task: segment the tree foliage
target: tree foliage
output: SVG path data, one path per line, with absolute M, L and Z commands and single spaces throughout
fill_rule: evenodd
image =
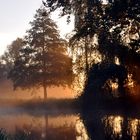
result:
M 50 18 L 43 8 L 41 8 L 36 11 L 36 13 L 32 22 L 30 22 L 31 27 L 27 32 L 27 34 L 24 39 L 26 43 L 22 48 L 20 51 L 20 55 L 19 56 L 16 60 L 13 68 L 9 74 L 9 78 L 11 78 L 14 83 L 14 87 L 17 88 L 17 87 L 28 88 L 35 86 L 40 87 L 41 85 L 44 89 L 44 96 L 48 96 L 46 95 L 47 93 L 46 88 L 49 86 L 58 86 L 62 85 L 63 86 L 70 85 L 72 81 L 72 61 L 70 57 L 68 57 L 67 50 L 67 42 L 64 40 L 60 38 L 57 28 L 56 24 Z
M 22 38 L 17 38 L 16 40 L 12 41 L 12 43 L 11 44 L 7 46 L 7 49 L 5 53 L 3 54 L 1 59 L 5 62 L 3 63 L 10 64 L 11 64 L 11 66 L 19 55 L 19 53 L 20 49 L 24 46 L 24 42 Z
M 98 37 L 98 42 L 99 44 L 97 49 L 105 56 L 106 54 L 106 57 L 110 58 L 110 53 L 113 57 L 112 52 L 118 48 L 114 47 L 110 47 L 113 45 L 113 46 L 124 45 L 124 37 L 125 37 L 129 38 L 131 42 L 132 41 L 130 36 L 134 35 L 136 32 L 139 33 L 139 28 L 140 5 L 138 0 L 127 0 L 123 1 L 119 0 L 109 0 L 105 2 L 98 0 L 93 0 L 95 1 L 89 0 L 70 1 L 68 0 L 45 0 L 49 8 L 50 6 L 50 10 L 54 10 L 61 7 L 64 14 L 71 13 L 73 13 L 75 17 L 75 27 L 76 33 L 73 37 L 72 39 L 77 40 L 83 37 L 91 36 L 92 37 L 96 34 Z M 125 31 L 129 28 L 129 32 Z M 129 37 L 126 35 L 130 35 Z M 116 45 L 113 44 L 115 43 Z
M 89 53 L 84 57 L 84 60 L 92 58 L 91 61 L 83 61 L 83 67 L 87 67 L 90 62 L 95 63 L 96 57 L 93 56 L 96 52 L 100 57 L 100 64 L 105 63 L 106 65 L 111 64 L 109 65 L 115 64 L 119 65 L 125 68 L 127 72 L 127 79 L 131 74 L 133 80 L 138 83 L 139 79 L 136 73 L 138 73 L 140 58 L 139 48 L 140 44 L 140 2 L 137 0 L 109 0 L 105 1 L 95 0 L 80 0 L 76 1 L 72 0 L 46 0 L 46 4 L 50 9 L 50 11 L 54 11 L 56 9 L 61 7 L 63 14 L 74 14 L 75 18 L 75 29 L 76 33 L 71 39 L 71 43 L 74 47 L 74 49 L 77 48 L 77 43 L 80 44 L 82 40 L 86 38 L 89 42 L 84 47 L 84 53 L 87 52 Z M 93 51 L 89 52 L 91 45 L 89 45 L 94 42 L 95 42 Z M 80 61 L 81 59 L 78 54 L 76 58 Z M 123 86 L 125 83 L 126 80 L 121 82 Z M 92 38 L 96 35 L 96 41 Z M 80 47 L 82 51 L 83 43 Z M 89 64 L 93 67 L 99 64 L 93 65 Z M 91 53 L 93 55 L 88 55 Z
M 8 75 L 9 71 L 13 68 L 14 62 L 19 56 L 19 52 L 22 47 L 24 46 L 24 42 L 22 38 L 17 38 L 16 40 L 12 41 L 12 42 L 11 44 L 7 46 L 7 50 L 5 52 L 0 58 L 0 65 L 1 73 L 0 71 L 1 77 L 0 75 L 1 79 L 6 80 Z

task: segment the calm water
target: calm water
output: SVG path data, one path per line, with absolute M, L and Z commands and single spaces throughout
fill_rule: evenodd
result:
M 137 115 L 134 115 L 122 113 L 113 113 L 100 110 L 101 111 L 93 111 L 89 113 L 80 114 L 80 113 L 75 114 L 68 112 L 70 113 L 59 114 L 59 110 L 57 113 L 52 114 L 38 111 L 34 114 L 28 111 L 21 111 L 18 109 L 10 109 L 6 108 L 8 109 L 0 109 L 0 140 L 126 140 L 140 140 L 140 120 Z M 46 115 L 49 114 L 51 115 Z

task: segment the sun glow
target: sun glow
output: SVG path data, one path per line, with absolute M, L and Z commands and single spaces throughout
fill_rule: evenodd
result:
M 7 47 L 7 45 L 10 45 L 12 41 L 16 39 L 17 37 L 21 37 L 22 38 L 25 34 L 29 27 L 29 24 L 28 23 L 33 19 L 33 14 L 34 16 L 35 12 L 34 10 L 34 14 L 32 10 L 32 13 L 29 14 L 32 15 L 32 16 L 27 15 L 28 18 L 26 18 L 26 21 L 24 20 L 26 16 L 26 15 L 24 15 L 24 19 L 23 20 L 25 21 L 21 22 L 24 24 L 13 26 L 12 30 L 10 29 L 11 30 L 7 30 L 7 28 L 9 29 L 9 27 L 5 27 L 2 29 L 2 32 L 0 32 L 0 55 L 1 55 L 6 51 Z M 67 34 L 71 33 L 74 28 L 74 16 L 71 15 L 71 21 L 68 25 L 67 22 L 67 16 L 61 17 L 59 15 L 59 11 L 54 12 L 51 16 L 51 17 L 56 23 L 58 27 L 59 33 L 60 31 L 60 35 L 62 38 L 66 38 Z M 38 9 L 40 6 L 41 5 L 38 5 Z M 11 20 L 15 20 L 14 18 Z M 27 14 L 26 12 L 25 14 Z M 6 22 L 5 20 L 4 22 Z
M 77 135 L 76 140 L 89 140 L 89 137 L 88 137 L 86 129 L 84 125 L 81 120 L 77 120 L 76 125 L 76 130 L 78 134 L 78 137 Z
M 123 118 L 120 116 L 111 116 L 103 118 L 103 122 L 105 122 L 105 127 L 109 127 L 108 126 L 112 129 L 112 132 L 107 132 L 110 133 L 111 133 L 117 137 L 117 136 L 121 137 L 122 135 L 122 128 Z

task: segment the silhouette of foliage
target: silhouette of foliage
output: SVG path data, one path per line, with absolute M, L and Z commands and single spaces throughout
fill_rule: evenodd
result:
M 126 95 L 125 91 L 123 86 L 125 85 L 127 77 L 127 72 L 126 68 L 120 65 L 113 64 L 113 63 L 108 64 L 105 62 L 104 64 L 103 62 L 95 65 L 90 69 L 88 77 L 86 83 L 84 91 L 81 97 L 83 101 L 83 105 L 87 107 L 85 108 L 90 108 L 92 107 L 92 103 L 98 102 L 98 103 L 102 100 L 106 99 L 106 98 L 109 93 L 111 97 L 112 88 L 110 87 L 111 83 L 110 82 L 108 86 L 108 80 L 115 81 L 113 82 L 118 82 L 119 87 L 118 88 L 119 92 L 123 95 L 119 96 L 124 98 Z
M 7 46 L 7 50 L 5 52 L 0 58 L 0 75 L 1 83 L 3 80 L 7 80 L 7 77 L 9 72 L 12 68 L 14 64 L 14 62 L 17 58 L 18 56 L 19 58 L 19 53 L 20 49 L 24 46 L 24 42 L 23 39 L 19 38 L 15 39 L 17 40 L 12 41 L 12 42 L 11 44 Z
M 42 15 L 45 11 L 42 7 L 36 11 L 36 13 L 32 22 L 30 22 L 31 27 L 32 28 L 27 31 L 27 34 L 24 39 L 26 43 L 22 48 L 20 51 L 20 53 L 19 57 L 15 60 L 13 69 L 11 70 L 9 74 L 9 78 L 14 82 L 14 88 L 20 87 L 25 88 L 29 88 L 33 86 L 38 86 L 36 87 L 42 86 L 44 89 L 44 97 L 47 98 L 47 86 L 58 86 L 63 85 L 61 86 L 71 85 L 72 79 L 72 61 L 70 57 L 68 57 L 67 50 L 67 42 L 64 40 L 60 38 L 57 28 L 56 24 L 50 19 L 48 14 L 47 13 Z
M 101 64 L 104 63 L 107 67 L 109 63 L 110 64 L 116 64 L 118 59 L 118 65 L 125 68 L 127 72 L 127 76 L 125 76 L 127 80 L 128 75 L 132 75 L 132 79 L 138 84 L 139 79 L 136 73 L 138 72 L 140 59 L 139 47 L 140 33 L 140 23 L 139 25 L 140 17 L 140 4 L 138 0 L 123 0 L 125 1 L 117 0 L 110 0 L 106 1 L 94 0 L 81 0 L 77 1 L 63 0 L 46 0 L 46 4 L 50 9 L 50 11 L 54 11 L 56 9 L 61 7 L 63 15 L 68 14 L 74 14 L 75 18 L 75 33 L 70 42 L 74 43 L 84 38 L 91 38 L 96 35 L 97 44 L 94 50 L 97 50 L 98 54 L 102 56 L 100 60 Z M 106 71 L 103 66 L 103 71 L 102 76 L 98 77 L 100 81 L 101 79 L 105 82 L 103 77 L 104 69 Z M 85 50 L 88 50 L 90 47 L 89 43 L 87 48 L 85 44 Z M 119 82 L 119 87 L 123 86 L 123 82 Z M 97 71 L 91 71 L 96 74 Z M 94 38 L 91 42 L 95 42 Z M 93 65 L 96 61 L 92 61 Z M 90 64 L 93 68 L 95 66 Z M 110 70 L 112 67 L 107 68 Z M 88 56 L 89 58 L 94 56 Z

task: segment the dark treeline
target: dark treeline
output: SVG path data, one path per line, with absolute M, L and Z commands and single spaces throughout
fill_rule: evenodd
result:
M 110 99 L 114 91 L 113 84 L 117 84 L 115 88 L 120 93 L 116 96 L 122 97 L 125 101 L 127 96 L 135 96 L 130 93 L 134 93 L 133 89 L 138 89 L 140 80 L 138 73 L 139 73 L 140 55 L 139 51 L 140 39 L 140 4 L 138 0 L 127 0 L 123 1 L 119 0 L 109 0 L 105 1 L 95 0 L 79 0 L 81 1 L 67 0 L 68 1 L 63 0 L 59 1 L 55 0 L 47 0 L 43 3 L 52 11 L 57 10 L 55 9 L 62 8 L 61 15 L 68 15 L 69 20 L 72 13 L 75 17 L 75 33 L 70 40 L 70 44 L 74 55 L 75 63 L 74 67 L 78 77 L 82 72 L 85 77 L 85 89 L 82 95 L 85 104 L 91 104 L 97 99 L 96 101 L 104 96 L 108 96 Z M 139 90 L 135 91 L 136 96 L 139 94 Z M 111 94 L 102 94 L 109 92 Z

